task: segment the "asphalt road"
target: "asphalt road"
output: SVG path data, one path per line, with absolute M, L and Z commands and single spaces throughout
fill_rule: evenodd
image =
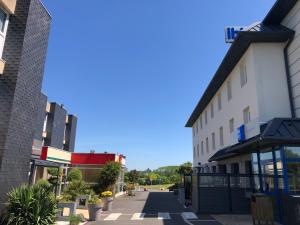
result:
M 113 210 L 110 212 L 105 212 L 104 211 L 100 222 L 89 222 L 88 225 L 161 225 L 222 225 L 217 222 L 211 217 L 207 215 L 194 215 L 191 210 L 181 206 L 172 192 L 137 192 L 135 197 L 124 196 L 117 199 L 113 202 Z M 191 217 L 196 216 L 196 219 Z

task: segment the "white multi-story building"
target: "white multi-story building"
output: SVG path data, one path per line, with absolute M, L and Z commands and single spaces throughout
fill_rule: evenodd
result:
M 254 153 L 268 149 L 278 148 L 283 145 L 300 144 L 300 136 L 291 135 L 292 131 L 288 130 L 285 134 L 279 124 L 276 128 L 274 124 L 292 123 L 291 127 L 298 132 L 297 127 L 299 121 L 295 118 L 300 117 L 300 1 L 294 0 L 278 0 L 264 20 L 245 31 L 241 31 L 236 38 L 193 112 L 185 126 L 193 128 L 193 164 L 203 172 L 251 173 L 253 164 L 251 161 Z M 282 136 L 270 135 L 271 130 L 275 134 L 281 133 Z M 270 136 L 275 137 L 270 141 Z M 268 137 L 264 136 L 267 131 Z

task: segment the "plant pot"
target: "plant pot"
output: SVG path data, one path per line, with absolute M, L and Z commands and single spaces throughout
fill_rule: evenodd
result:
M 92 221 L 100 221 L 102 211 L 102 207 L 101 205 L 93 204 L 88 204 L 89 220 Z
M 128 196 L 135 196 L 135 192 L 132 190 L 128 190 Z
M 113 197 L 107 197 L 102 200 L 104 200 L 103 211 L 111 211 L 112 209 L 112 207 Z
M 63 221 L 67 221 L 70 215 L 75 214 L 76 212 L 77 205 L 76 202 L 59 202 L 57 205 L 58 208 L 57 219 Z M 69 208 L 69 215 L 64 216 L 63 213 L 64 208 Z

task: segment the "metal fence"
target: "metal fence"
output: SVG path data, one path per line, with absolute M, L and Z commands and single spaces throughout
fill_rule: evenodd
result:
M 193 198 L 196 197 L 198 201 L 196 203 L 194 198 L 195 208 L 197 211 L 203 213 L 250 213 L 250 201 L 251 195 L 254 191 L 255 187 L 254 182 L 254 176 L 249 174 L 226 174 L 204 173 L 199 173 L 192 178 L 197 180 L 197 182 L 193 182 Z

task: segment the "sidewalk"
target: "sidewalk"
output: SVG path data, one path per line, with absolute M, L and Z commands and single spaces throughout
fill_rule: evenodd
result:
M 223 225 L 253 225 L 253 224 L 252 220 L 251 215 L 210 215 Z

